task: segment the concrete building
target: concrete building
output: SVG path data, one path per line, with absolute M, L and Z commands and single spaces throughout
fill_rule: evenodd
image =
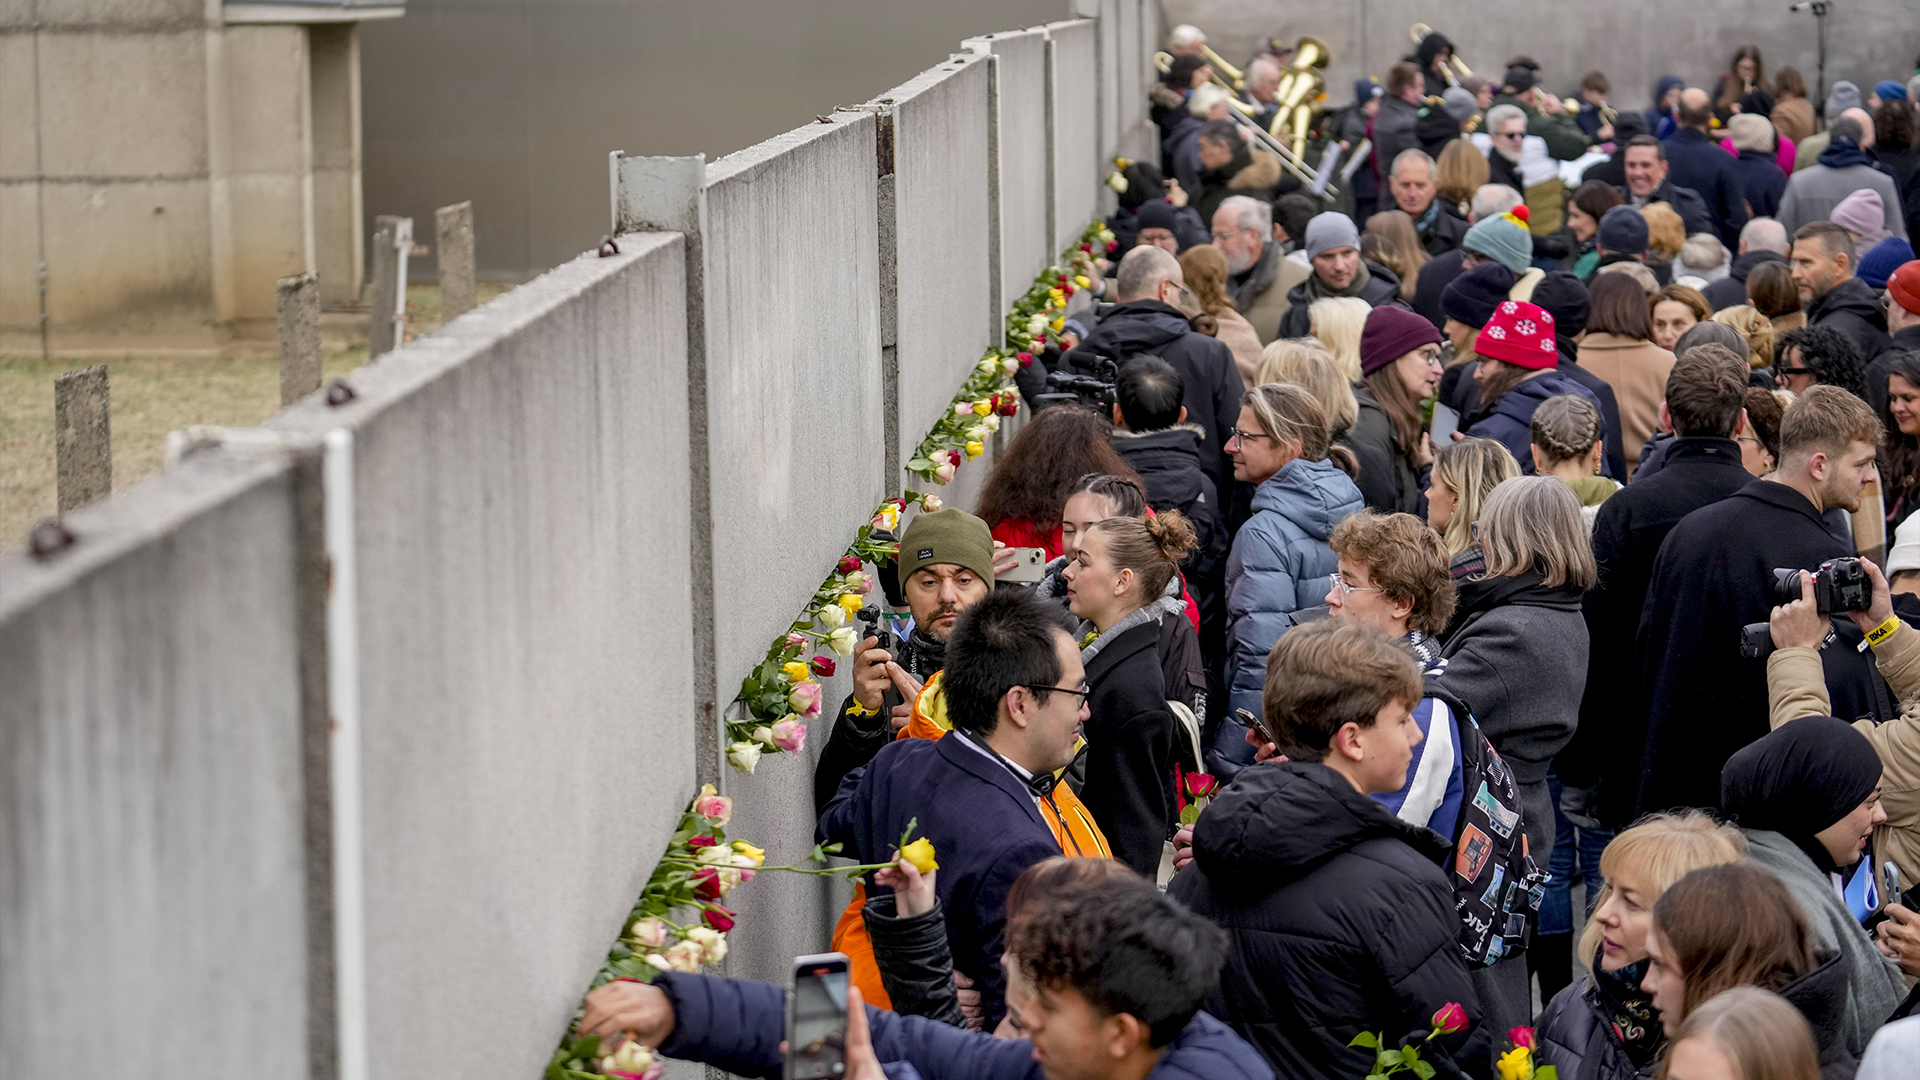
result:
M 329 304 L 357 299 L 364 278 L 359 22 L 402 15 L 405 0 L 274 0 L 224 4 L 216 0 L 0 0 L 0 354 L 143 355 L 210 352 L 253 342 L 272 349 L 277 278 L 313 270 Z

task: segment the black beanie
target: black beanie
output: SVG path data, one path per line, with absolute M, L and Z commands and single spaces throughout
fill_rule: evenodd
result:
M 1477 329 L 1484 327 L 1498 305 L 1509 298 L 1508 294 L 1515 282 L 1515 274 L 1501 263 L 1488 262 L 1467 270 L 1445 287 L 1442 297 L 1442 308 L 1445 316 Z
M 1556 337 L 1571 338 L 1577 336 L 1584 331 L 1590 314 L 1590 298 L 1586 286 L 1573 274 L 1562 272 L 1547 273 L 1534 289 L 1531 301 L 1545 310 L 1554 318 Z
M 1175 230 L 1175 208 L 1164 199 L 1154 199 L 1140 205 L 1136 212 L 1136 222 L 1138 229 L 1142 231 L 1153 228 L 1164 229 L 1170 232 Z

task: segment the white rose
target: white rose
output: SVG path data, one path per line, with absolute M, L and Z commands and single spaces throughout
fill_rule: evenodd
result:
M 748 742 L 736 742 L 729 746 L 727 753 L 728 762 L 737 770 L 749 774 L 754 772 L 762 751 L 758 745 Z
M 837 604 L 828 604 L 820 609 L 816 617 L 818 622 L 829 630 L 837 629 L 845 625 L 847 617 L 843 609 Z
M 981 360 L 977 366 L 977 370 L 983 374 L 991 374 L 997 371 L 1000 366 L 999 361 L 992 357 L 988 357 Z
M 693 974 L 698 974 L 705 953 L 704 948 L 697 942 L 690 940 L 682 940 L 667 949 L 663 955 L 672 970 Z
M 770 749 L 775 746 L 771 727 L 767 725 L 762 725 L 755 728 L 751 735 L 755 743 Z
M 998 414 L 991 414 L 982 420 L 981 425 L 989 432 L 997 432 L 1000 427 L 1000 418 Z
M 860 640 L 858 632 L 853 627 L 841 627 L 834 630 L 827 636 L 826 643 L 833 652 L 843 658 L 851 657 Z

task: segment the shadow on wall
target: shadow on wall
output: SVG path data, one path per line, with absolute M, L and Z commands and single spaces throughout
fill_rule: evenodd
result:
M 1350 103 L 1355 80 L 1370 74 L 1384 77 L 1389 66 L 1413 50 L 1408 28 L 1420 21 L 1449 36 L 1475 74 L 1498 79 L 1510 57 L 1525 53 L 1545 66 L 1547 89 L 1562 95 L 1576 87 L 1583 73 L 1596 67 L 1610 76 L 1613 103 L 1620 108 L 1646 108 L 1656 79 L 1669 72 L 1710 90 L 1740 44 L 1758 44 L 1769 75 L 1783 65 L 1799 68 L 1811 89 L 1816 81 L 1816 26 L 1811 13 L 1787 11 L 1788 1 L 1704 0 L 1688 5 L 1683 16 L 1664 0 L 1615 0 L 1602 4 L 1535 6 L 1532 18 L 1514 18 L 1512 7 L 1454 0 L 1356 0 L 1338 7 L 1294 0 L 1164 0 L 1166 24 L 1193 23 L 1209 34 L 1210 45 L 1231 63 L 1241 64 L 1264 34 L 1279 36 L 1291 43 L 1303 35 L 1317 36 L 1330 46 L 1334 63 L 1325 71 L 1329 107 Z M 1916 48 L 1911 0 L 1849 0 L 1832 8 L 1826 71 L 1828 82 L 1849 79 L 1864 89 L 1883 78 L 1905 79 L 1913 72 Z
M 963 5 L 877 0 L 731 0 L 727 3 L 605 3 L 594 0 L 411 0 L 406 17 L 363 25 L 364 201 L 369 214 L 399 214 L 430 222 L 435 207 L 470 198 L 475 208 L 478 272 L 486 279 L 525 280 L 591 247 L 608 229 L 607 152 L 684 155 L 704 151 L 710 161 L 800 125 L 841 105 L 867 101 L 876 88 L 901 83 L 950 54 L 969 36 L 1066 18 L 1069 0 L 979 0 Z M 415 263 L 415 276 L 433 277 L 431 258 Z

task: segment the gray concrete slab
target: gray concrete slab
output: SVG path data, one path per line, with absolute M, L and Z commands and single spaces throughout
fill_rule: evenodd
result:
M 138 1047 L 142 1071 L 159 1075 L 248 1080 L 309 1080 L 306 891 L 292 472 L 286 464 L 209 453 L 66 519 L 79 543 L 44 563 L 12 548 L 0 556 L 0 824 L 0 1036 L 8 1076 L 53 1077 L 74 1069 L 77 1032 L 100 1029 L 107 993 L 115 1044 Z
M 1048 148 L 1045 103 L 1047 99 L 1045 30 L 1036 28 L 967 39 L 963 46 L 973 52 L 990 52 L 998 58 L 1000 237 L 1003 295 L 1009 299 L 1022 294 L 1055 254 L 1048 231 L 1049 191 L 1047 181 Z
M 439 208 L 436 212 L 436 233 L 435 258 L 439 273 L 443 320 L 450 320 L 475 307 L 474 229 L 472 204 L 470 200 Z
M 314 274 L 305 273 L 281 279 L 277 283 L 278 326 L 281 402 L 284 407 L 319 389 L 322 375 L 322 340 L 320 324 L 320 285 Z
M 1142 5 L 1147 0 L 1118 0 L 1118 54 L 1116 66 L 1119 82 L 1119 101 L 1118 124 L 1122 140 L 1128 131 L 1137 128 L 1147 117 L 1145 97 L 1146 83 L 1140 80 L 1138 59 L 1147 45 L 1142 35 Z
M 1072 20 L 1047 26 L 1053 45 L 1053 167 L 1055 232 L 1049 254 L 1055 257 L 1079 237 L 1096 214 L 1100 187 L 1100 137 L 1099 75 L 1097 64 L 1097 24 L 1090 20 Z
M 876 122 L 870 114 L 835 113 L 832 122 L 810 124 L 708 165 L 705 253 L 706 344 L 717 670 L 723 703 L 801 609 L 883 496 L 883 404 L 877 302 Z
M 110 383 L 107 366 L 98 365 L 65 373 L 55 378 L 55 428 L 58 504 L 62 514 L 108 496 L 112 487 L 111 414 Z
M 466 1077 L 523 1080 L 540 1072 L 694 790 L 689 497 L 683 242 L 677 235 L 627 237 L 622 255 L 581 257 L 361 369 L 348 379 L 358 397 L 340 409 L 309 398 L 270 425 L 311 435 L 342 425 L 354 434 L 361 639 L 368 995 L 372 1075 L 394 1078 L 455 1071 Z

